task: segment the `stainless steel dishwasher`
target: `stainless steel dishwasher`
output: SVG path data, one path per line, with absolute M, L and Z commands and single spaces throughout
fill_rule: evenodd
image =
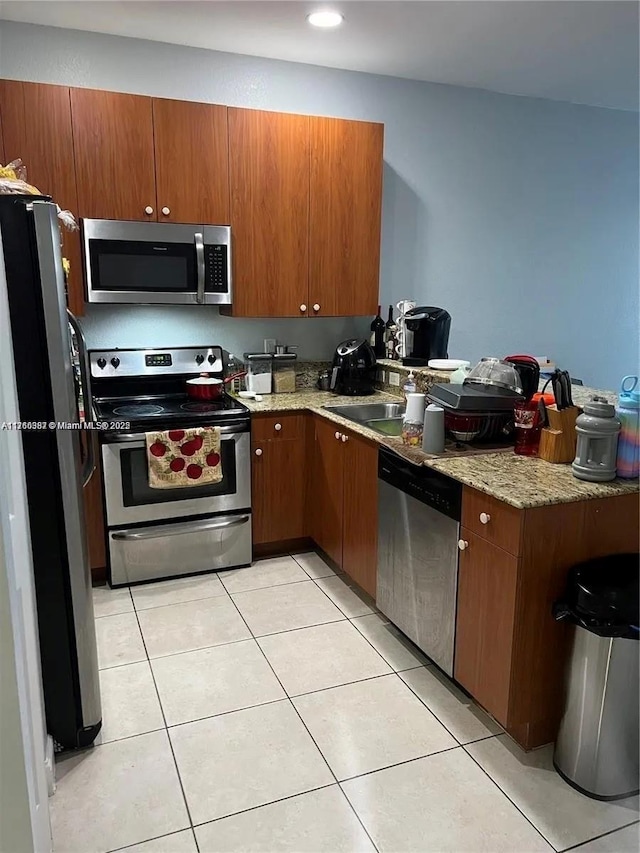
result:
M 460 483 L 428 467 L 412 465 L 391 452 L 381 449 L 379 453 L 379 527 L 376 605 L 389 619 L 447 674 L 453 675 L 458 568 L 458 549 L 462 488 Z

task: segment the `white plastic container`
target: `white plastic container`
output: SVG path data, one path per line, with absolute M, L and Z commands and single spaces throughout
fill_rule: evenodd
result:
M 247 373 L 245 380 L 247 391 L 259 394 L 272 394 L 273 355 L 265 353 L 245 353 L 244 357 L 247 367 Z

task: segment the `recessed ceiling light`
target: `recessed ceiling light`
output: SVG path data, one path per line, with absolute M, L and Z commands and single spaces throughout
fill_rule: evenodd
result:
M 308 22 L 315 27 L 324 28 L 332 28 L 340 25 L 343 20 L 343 15 L 339 12 L 327 10 L 322 10 L 310 14 L 307 18 Z

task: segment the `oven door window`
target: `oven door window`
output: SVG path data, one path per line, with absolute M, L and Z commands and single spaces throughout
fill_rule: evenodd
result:
M 194 243 L 144 242 L 91 239 L 89 246 L 91 273 L 91 286 L 94 291 L 112 291 L 142 293 L 196 293 L 197 287 L 196 256 Z
M 221 451 L 223 478 L 219 483 L 170 489 L 154 489 L 149 486 L 146 447 L 140 447 L 122 450 L 120 457 L 123 505 L 127 507 L 140 506 L 209 497 L 217 497 L 236 494 L 236 470 L 235 441 L 224 439 L 221 443 Z

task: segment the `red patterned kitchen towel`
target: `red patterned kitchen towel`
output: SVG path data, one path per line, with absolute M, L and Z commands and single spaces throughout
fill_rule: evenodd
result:
M 164 432 L 150 432 L 146 433 L 149 484 L 151 488 L 163 489 L 196 486 L 220 482 L 223 476 L 221 460 L 219 428 L 209 426 L 182 430 L 172 430 Z

